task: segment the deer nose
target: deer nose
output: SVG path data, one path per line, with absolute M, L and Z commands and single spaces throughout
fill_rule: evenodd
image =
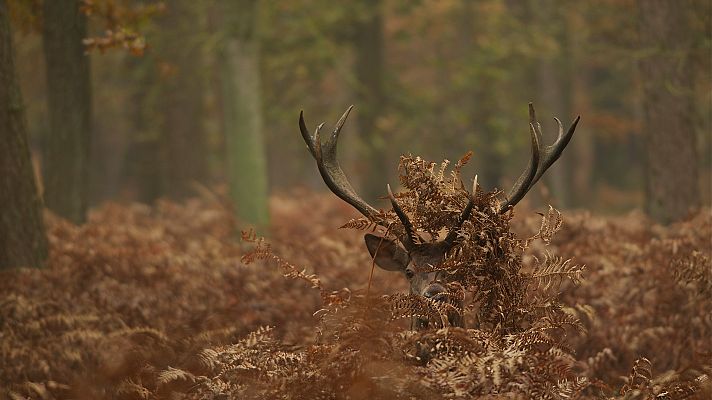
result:
M 423 293 L 424 297 L 437 300 L 438 295 L 447 292 L 446 288 L 442 285 L 438 283 L 433 283 L 427 286 Z

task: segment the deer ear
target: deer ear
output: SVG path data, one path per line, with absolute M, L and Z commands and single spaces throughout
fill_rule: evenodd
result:
M 370 234 L 366 234 L 364 238 L 371 257 L 375 258 L 375 263 L 382 269 L 390 271 L 404 271 L 409 262 L 409 257 L 406 251 L 401 248 L 397 243 L 389 239 Z

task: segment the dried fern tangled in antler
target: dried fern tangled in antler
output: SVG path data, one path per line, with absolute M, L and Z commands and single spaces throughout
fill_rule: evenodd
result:
M 464 190 L 459 171 L 471 157 L 468 153 L 448 172 L 448 161 L 437 165 L 412 156 L 403 156 L 400 163 L 401 181 L 406 191 L 396 196 L 399 207 L 379 214 L 389 229 L 384 234 L 400 237 L 410 230 L 416 243 L 442 243 L 442 236 L 455 238 L 443 262 L 429 267 L 434 271 L 448 275 L 446 290 L 435 299 L 415 294 L 396 294 L 371 298 L 355 295 L 332 302 L 324 295 L 324 308 L 318 312 L 320 341 L 305 352 L 312 357 L 300 358 L 301 370 L 315 368 L 309 378 L 322 392 L 338 381 L 342 385 L 353 384 L 353 380 L 365 379 L 374 392 L 392 397 L 425 396 L 473 396 L 499 392 L 545 395 L 581 392 L 589 383 L 583 378 L 577 379 L 570 372 L 575 362 L 563 341 L 567 333 L 584 330 L 578 319 L 556 303 L 557 287 L 567 278 L 576 283 L 581 277 L 582 268 L 558 257 L 545 257 L 528 272 L 522 270 L 522 253 L 532 241 L 538 238 L 547 242 L 561 225 L 561 215 L 552 209 L 544 216 L 540 230 L 533 238 L 519 239 L 508 229 L 512 213 L 502 213 L 497 191 L 483 192 L 476 186 L 471 194 Z M 304 376 L 272 375 L 271 383 L 292 390 L 306 381 Z M 418 331 L 404 330 L 392 321 L 409 318 L 424 322 L 427 329 Z M 376 365 L 386 365 L 400 372 L 397 377 L 385 370 L 377 381 L 367 372 Z M 472 320 L 474 329 L 451 327 L 452 313 Z M 348 222 L 345 227 L 360 229 L 374 228 L 366 217 Z M 261 245 L 255 250 L 261 258 L 268 258 L 266 247 Z M 412 224 L 407 228 L 398 213 L 407 213 Z M 343 374 L 350 377 L 350 383 L 343 382 Z M 450 229 L 459 226 L 455 236 Z M 472 301 L 464 307 L 466 297 Z M 465 214 L 466 220 L 458 221 Z
M 527 273 L 522 273 L 522 254 L 533 240 L 538 239 L 548 243 L 562 225 L 561 214 L 552 208 L 542 219 L 540 230 L 531 238 L 519 239 L 509 229 L 512 213 L 500 213 L 499 191 L 484 192 L 476 185 L 472 193 L 466 192 L 459 173 L 472 155 L 468 153 L 456 163 L 452 171 L 448 171 L 449 161 L 445 161 L 439 164 L 428 162 L 419 157 L 403 156 L 399 164 L 400 182 L 408 190 L 395 196 L 403 212 L 409 214 L 414 230 L 423 234 L 414 235 L 418 241 L 434 243 L 451 234 L 450 228 L 454 225 L 460 226 L 453 246 L 441 264 L 430 266 L 431 270 L 446 273 L 450 282 L 456 282 L 474 301 L 468 309 L 477 311 L 469 316 L 481 327 L 486 326 L 508 332 L 514 332 L 531 323 L 533 319 L 557 309 L 549 296 L 537 295 L 537 291 L 548 292 L 567 278 L 578 284 L 583 268 L 561 258 L 550 256 L 536 263 L 534 270 Z M 406 229 L 394 210 L 384 214 L 391 233 L 398 237 Z M 416 315 L 440 315 L 431 304 L 414 298 L 412 308 Z M 344 227 L 360 229 L 372 228 L 363 217 L 347 223 Z M 472 208 L 466 220 L 460 223 L 457 219 L 470 204 Z M 551 304 L 552 309 L 546 311 L 545 303 Z M 435 326 L 443 326 L 436 317 Z
M 523 325 L 504 330 L 487 323 L 470 323 L 468 329 L 435 325 L 420 331 L 405 329 L 398 321 L 423 306 L 411 294 L 377 295 L 394 289 L 382 275 L 376 275 L 371 299 L 365 298 L 355 286 L 365 286 L 368 255 L 357 250 L 361 240 L 347 231 L 333 231 L 334 223 L 318 224 L 303 209 L 316 203 L 333 221 L 349 219 L 343 208 L 334 207 L 327 196 L 311 193 L 274 199 L 273 210 L 277 226 L 270 240 L 272 247 L 257 243 L 256 264 L 273 263 L 279 268 L 237 267 L 244 248 L 232 240 L 234 227 L 222 206 L 199 200 L 180 205 L 161 201 L 156 207 L 107 205 L 95 211 L 89 224 L 80 228 L 56 219 L 49 220 L 52 243 L 52 269 L 5 272 L 0 292 L 0 324 L 4 357 L 0 357 L 0 398 L 61 399 L 73 398 L 296 399 L 342 398 L 395 399 L 484 398 L 649 399 L 709 399 L 712 394 L 710 348 L 709 239 L 712 228 L 712 215 L 707 209 L 688 222 L 669 227 L 656 226 L 639 214 L 602 218 L 579 212 L 567 212 L 566 225 L 553 239 L 561 219 L 553 209 L 544 219 L 532 215 L 512 221 L 518 231 L 542 232 L 520 241 L 529 246 L 519 273 L 526 282 Z M 581 286 L 574 288 L 566 282 L 579 278 L 560 255 L 574 255 L 589 266 Z M 318 274 L 325 295 L 313 289 L 312 270 Z M 578 316 L 589 331 L 586 336 L 573 334 L 582 329 L 570 315 Z M 467 316 L 479 313 L 468 296 Z M 422 318 L 444 321 L 436 310 Z M 549 256 L 538 244 L 552 240 Z M 428 235 L 414 222 L 425 241 Z M 458 287 L 448 288 L 459 296 Z
M 189 375 L 168 368 L 162 376 L 167 380 L 178 382 L 188 379 L 193 385 L 187 389 L 191 398 L 233 397 L 246 398 L 349 398 L 366 394 L 371 398 L 474 398 L 505 394 L 517 398 L 598 398 L 597 391 L 607 386 L 582 372 L 615 356 L 604 350 L 588 363 L 576 360 L 567 340 L 586 330 L 577 315 L 594 312 L 587 306 L 566 307 L 558 303 L 557 297 L 565 281 L 576 285 L 581 281 L 583 268 L 568 260 L 547 251 L 524 269 L 521 256 L 536 239 L 548 244 L 562 225 L 561 215 L 552 208 L 542 217 L 538 232 L 529 238 L 517 238 L 509 229 L 512 213 L 502 213 L 497 192 L 484 192 L 476 188 L 469 194 L 460 182 L 458 172 L 466 157 L 449 173 L 447 162 L 437 165 L 412 156 L 401 159 L 401 182 L 406 190 L 397 196 L 398 207 L 379 214 L 390 228 L 384 234 L 398 236 L 410 231 L 416 243 L 435 243 L 450 235 L 453 222 L 460 226 L 442 263 L 431 266 L 432 270 L 449 275 L 447 290 L 435 299 L 412 293 L 369 297 L 348 290 L 328 293 L 315 277 L 274 256 L 264 241 L 248 236 L 258 246 L 244 260 L 275 260 L 287 277 L 304 281 L 319 288 L 324 305 L 315 315 L 318 319 L 318 341 L 297 347 L 289 346 L 274 338 L 268 329 L 259 330 L 249 337 L 230 345 L 207 348 L 197 354 L 205 375 Z M 676 378 L 675 384 L 657 384 L 637 363 L 622 393 L 661 393 L 670 388 L 671 399 L 702 392 L 706 377 L 698 374 L 693 381 Z M 395 321 L 409 318 L 426 321 L 420 330 L 405 329 Z M 468 318 L 470 330 L 451 325 L 452 312 Z M 374 228 L 366 219 L 347 222 L 347 227 L 362 229 Z M 411 227 L 405 227 L 399 212 L 410 215 Z M 469 205 L 471 209 L 465 221 L 457 221 Z

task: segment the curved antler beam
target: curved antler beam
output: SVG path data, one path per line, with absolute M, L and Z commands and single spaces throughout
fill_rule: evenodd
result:
M 328 138 L 326 142 L 322 145 L 320 137 L 320 131 L 324 124 L 324 122 L 317 127 L 313 136 L 309 134 L 303 116 L 303 111 L 300 112 L 299 125 L 302 136 L 309 150 L 316 162 L 320 173 L 324 181 L 331 191 L 344 201 L 351 205 L 367 218 L 377 223 L 381 223 L 382 218 L 379 211 L 364 200 L 356 193 L 342 169 L 337 159 L 337 145 L 340 132 L 353 107 L 352 104 L 343 114 L 336 124 L 332 133 Z
M 537 120 L 533 104 L 529 102 L 529 126 L 532 139 L 532 154 L 528 166 L 520 176 L 510 191 L 506 202 L 499 208 L 499 213 L 504 213 L 519 202 L 544 174 L 546 170 L 558 160 L 566 146 L 568 145 L 580 120 L 579 115 L 564 135 L 563 128 L 560 121 L 556 117 L 555 119 L 558 125 L 558 136 L 555 142 L 551 146 L 547 146 L 542 149 L 541 144 L 542 136 L 541 127 Z

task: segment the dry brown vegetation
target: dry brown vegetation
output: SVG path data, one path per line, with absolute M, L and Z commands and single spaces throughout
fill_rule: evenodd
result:
M 300 191 L 272 198 L 273 231 L 266 241 L 240 229 L 220 196 L 204 192 L 200 198 L 181 204 L 161 202 L 154 207 L 108 204 L 93 211 L 88 223 L 79 227 L 49 216 L 51 256 L 49 269 L 4 271 L 0 285 L 0 383 L 7 398 L 225 399 L 230 398 L 358 399 L 423 398 L 709 398 L 712 367 L 712 274 L 710 270 L 712 216 L 709 209 L 665 229 L 636 213 L 609 219 L 578 212 L 559 213 L 551 208 L 542 216 L 518 209 L 514 213 L 496 214 L 499 193 L 476 192 L 476 210 L 460 231 L 460 241 L 442 267 L 457 275 L 460 286 L 452 289 L 452 296 L 465 296 L 467 329 L 449 327 L 444 306 L 406 294 L 403 278 L 376 269 L 369 284 L 371 261 L 362 241 L 362 230 L 372 228 L 367 221 L 349 220 L 354 212 L 331 196 Z M 421 231 L 436 239 L 459 213 L 467 199 L 456 172 L 406 156 L 401 165 L 403 192 L 398 199 Z M 435 328 L 418 332 L 407 329 L 412 314 L 429 319 Z M 396 217 L 389 212 L 393 233 L 400 229 Z

